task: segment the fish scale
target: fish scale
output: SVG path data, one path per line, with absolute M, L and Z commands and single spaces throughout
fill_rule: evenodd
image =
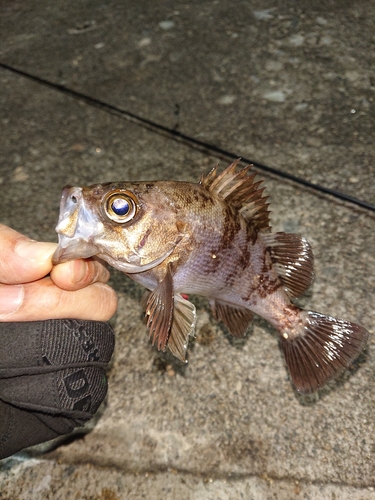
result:
M 185 362 L 189 337 L 195 333 L 196 313 L 194 305 L 186 298 L 186 294 L 197 294 L 208 298 L 214 317 L 225 325 L 233 336 L 244 336 L 254 313 L 266 318 L 278 331 L 280 346 L 285 358 L 291 379 L 298 391 L 305 393 L 314 392 L 350 365 L 365 347 L 369 333 L 364 328 L 354 323 L 298 308 L 292 300 L 305 292 L 313 282 L 314 262 L 311 246 L 301 235 L 271 231 L 268 198 L 264 193 L 264 188 L 249 166 L 238 170 L 238 159 L 219 174 L 216 166 L 196 184 L 181 181 L 113 182 L 83 187 L 65 187 L 62 194 L 59 220 L 56 230 L 59 236 L 59 244 L 53 258 L 55 264 L 77 258 L 99 257 L 123 272 L 147 289 L 141 302 L 146 314 L 147 324 L 153 344 L 162 351 L 168 347 L 175 356 Z

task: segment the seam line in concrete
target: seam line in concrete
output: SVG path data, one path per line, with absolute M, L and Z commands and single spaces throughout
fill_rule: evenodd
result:
M 105 102 L 69 88 L 13 67 L 5 63 L 0 62 L 0 68 L 11 72 L 62 93 L 93 106 L 110 113 L 124 118 L 155 133 L 165 134 L 171 139 L 181 142 L 194 149 L 209 153 L 214 153 L 217 157 L 233 160 L 240 158 L 241 162 L 253 165 L 256 169 L 293 182 L 318 192 L 326 194 L 338 199 L 360 207 L 370 211 L 375 212 L 375 205 L 363 200 L 358 199 L 347 194 L 318 184 L 313 183 L 302 178 L 289 173 L 246 158 L 211 144 L 205 142 L 163 125 L 137 115 L 131 112 Z

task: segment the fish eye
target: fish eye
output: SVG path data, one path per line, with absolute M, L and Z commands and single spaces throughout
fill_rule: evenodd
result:
M 116 215 L 121 216 L 126 216 L 128 213 L 130 209 L 130 205 L 129 203 L 125 198 L 121 197 L 116 197 L 111 203 L 111 209 Z
M 106 197 L 104 201 L 104 209 L 106 214 L 108 218 L 115 222 L 119 223 L 123 223 L 127 222 L 133 218 L 137 211 L 138 207 L 138 203 L 137 199 L 134 194 L 128 191 L 123 191 L 117 190 L 117 191 L 109 193 Z

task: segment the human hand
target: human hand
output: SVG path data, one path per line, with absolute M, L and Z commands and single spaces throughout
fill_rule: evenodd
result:
M 109 278 L 109 272 L 99 260 L 93 259 L 80 259 L 53 266 L 51 258 L 57 246 L 53 243 L 39 242 L 33 241 L 10 228 L 0 223 L 0 322 L 27 321 L 62 318 L 72 318 L 105 321 L 111 318 L 117 308 L 117 298 L 115 293 L 106 283 Z
M 107 382 L 105 370 L 114 349 L 114 335 L 110 326 L 104 322 L 114 314 L 117 304 L 115 292 L 105 284 L 109 277 L 108 271 L 100 261 L 94 259 L 76 260 L 52 267 L 51 257 L 57 245 L 52 243 L 35 242 L 6 226 L 0 224 L 0 459 L 5 458 L 22 449 L 71 432 L 75 427 L 80 426 L 92 417 L 105 397 L 107 390 Z

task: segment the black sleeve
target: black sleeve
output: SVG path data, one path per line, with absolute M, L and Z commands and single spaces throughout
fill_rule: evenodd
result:
M 69 433 L 76 427 L 82 425 L 94 415 L 107 392 L 107 382 L 105 370 L 114 349 L 114 335 L 110 325 L 102 322 L 66 319 L 34 322 L 0 323 L 0 460 L 26 447 L 52 439 L 60 435 Z

